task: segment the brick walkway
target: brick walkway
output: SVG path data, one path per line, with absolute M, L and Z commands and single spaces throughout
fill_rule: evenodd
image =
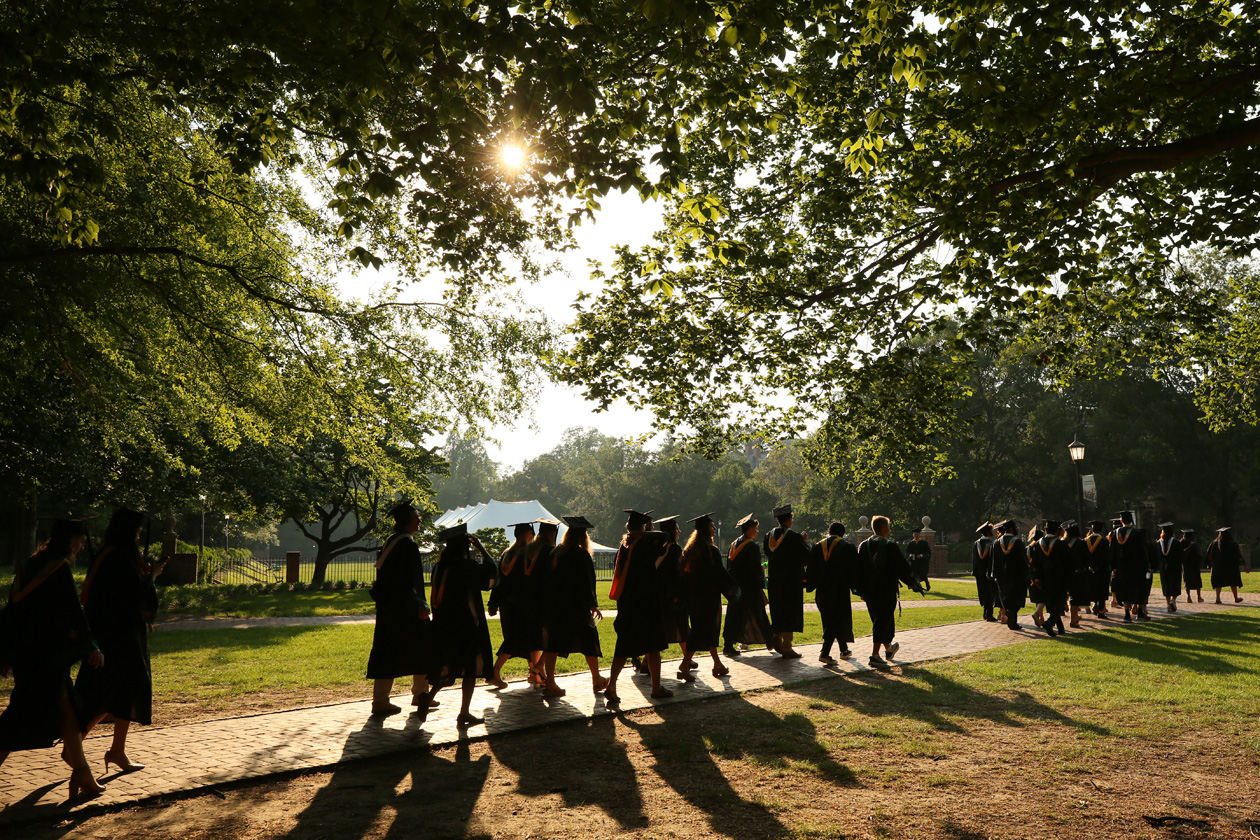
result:
M 613 713 L 592 690 L 588 674 L 572 674 L 558 678 L 568 695 L 549 702 L 520 680 L 499 693 L 479 686 L 472 704 L 473 714 L 484 715 L 486 723 L 462 733 L 454 724 L 459 694 L 454 689 L 441 692 L 442 707 L 433 711 L 423 728 L 405 714 L 382 720 L 370 718 L 370 701 L 356 701 L 236 718 L 163 727 L 137 728 L 129 742 L 131 757 L 148 765 L 144 771 L 122 776 L 114 770 L 101 781 L 109 786 L 104 796 L 72 807 L 65 802 L 68 771 L 55 750 L 14 753 L 0 769 L 0 824 L 65 815 L 278 774 L 324 769 L 339 763 L 581 718 Z M 859 655 L 828 668 L 818 665 L 819 644 L 801 646 L 804 658 L 790 662 L 761 650 L 727 662 L 732 673 L 717 680 L 705 666 L 697 672 L 698 680 L 688 686 L 666 680 L 676 696 L 663 702 L 650 700 L 648 679 L 623 673 L 618 685 L 622 711 L 833 677 L 843 673 L 866 670 L 871 640 L 866 636 L 852 647 Z M 898 664 L 915 663 L 1030 641 L 1047 641 L 1026 612 L 1021 618 L 1022 632 L 1012 632 L 1003 625 L 981 621 L 916 629 L 899 633 Z M 108 742 L 108 734 L 90 737 L 84 747 L 97 769 Z M 1236 606 L 1207 603 L 1183 606 L 1180 615 L 1222 611 Z M 1117 620 L 1101 620 L 1085 618 L 1085 631 L 1124 626 Z M 1248 595 L 1243 606 L 1260 606 L 1260 596 Z M 1155 619 L 1167 618 L 1163 608 L 1150 608 Z M 677 669 L 666 663 L 667 677 Z M 407 694 L 395 699 L 405 707 Z

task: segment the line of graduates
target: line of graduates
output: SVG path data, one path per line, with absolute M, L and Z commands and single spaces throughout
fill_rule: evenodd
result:
M 1066 631 L 1062 616 L 1070 615 L 1070 627 L 1080 627 L 1080 610 L 1089 610 L 1098 617 L 1109 616 L 1108 606 L 1124 609 L 1124 622 L 1149 619 L 1147 607 L 1158 574 L 1161 594 L 1169 612 L 1177 612 L 1177 602 L 1184 587 L 1188 603 L 1194 596 L 1202 603 L 1202 562 L 1193 529 L 1176 529 L 1172 522 L 1160 523 L 1160 538 L 1152 543 L 1138 526 L 1134 511 L 1123 511 L 1110 522 L 1091 520 L 1084 535 L 1077 521 L 1044 520 L 1021 539 L 1015 520 L 981 524 L 972 552 L 972 567 L 985 620 L 1005 622 L 1011 629 L 1019 629 L 1018 612 L 1030 603 L 1034 605 L 1033 622 L 1053 637 Z M 1229 587 L 1239 602 L 1242 555 L 1228 527 L 1222 527 L 1209 547 L 1205 563 L 1212 569 L 1211 582 L 1220 604 L 1222 588 Z
M 69 790 L 72 800 L 99 794 L 105 790 L 90 769 L 83 749 L 83 737 L 108 716 L 113 718 L 113 740 L 103 757 L 106 773 L 112 763 L 124 774 L 145 768 L 127 757 L 126 741 L 131 723 L 150 725 L 152 714 L 152 682 L 147 638 L 158 606 L 153 580 L 160 575 L 166 560 L 151 562 L 139 548 L 140 533 L 146 522 L 144 514 L 124 508 L 112 515 L 100 552 L 95 552 L 81 591 L 76 588 L 71 564 L 88 542 L 88 528 L 84 519 L 62 518 L 52 521 L 51 536 L 31 557 L 17 565 L 6 608 L 0 615 L 0 674 L 12 671 L 14 683 L 8 706 L 0 716 L 0 764 L 11 751 L 50 748 L 60 739 L 63 759 L 71 769 Z M 82 663 L 75 680 L 71 675 L 75 664 Z

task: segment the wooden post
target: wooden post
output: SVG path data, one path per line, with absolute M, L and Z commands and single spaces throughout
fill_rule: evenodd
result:
M 299 582 L 301 554 L 295 551 L 290 551 L 286 553 L 286 573 L 285 582 L 291 584 Z

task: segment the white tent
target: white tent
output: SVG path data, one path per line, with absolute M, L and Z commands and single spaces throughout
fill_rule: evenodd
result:
M 485 503 L 454 508 L 445 512 L 433 522 L 438 529 L 454 526 L 462 522 L 466 524 L 470 533 L 487 528 L 502 528 L 508 541 L 513 539 L 512 526 L 545 518 L 559 521 L 559 539 L 568 530 L 562 519 L 549 512 L 538 500 L 503 502 L 492 499 Z M 615 553 L 616 549 L 591 541 L 591 553 Z

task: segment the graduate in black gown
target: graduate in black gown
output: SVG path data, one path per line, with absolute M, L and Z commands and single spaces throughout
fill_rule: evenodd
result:
M 1033 583 L 1039 592 L 1045 606 L 1045 616 L 1040 626 L 1052 637 L 1065 633 L 1063 615 L 1067 612 L 1069 596 L 1068 587 L 1073 561 L 1073 554 L 1067 542 L 1061 538 L 1061 523 L 1054 520 L 1044 520 L 1041 529 L 1043 535 L 1029 547 Z
M 1006 520 L 994 526 L 1000 535 L 993 545 L 994 571 L 1004 619 L 1008 627 L 1013 630 L 1019 630 L 1018 614 L 1026 602 L 1028 578 L 1028 563 L 1025 543 L 1018 535 L 1018 526 L 1014 520 Z
M 895 620 L 899 599 L 900 584 L 904 583 L 914 591 L 924 594 L 922 587 L 897 543 L 891 539 L 891 522 L 886 516 L 875 516 L 870 523 L 874 534 L 862 543 L 858 550 L 857 572 L 855 579 L 859 594 L 865 602 L 872 622 L 873 653 L 868 661 L 872 668 L 888 668 L 888 663 L 880 654 L 881 646 L 889 659 L 895 655 L 901 646 L 895 640 Z
M 82 736 L 89 719 L 71 680 L 71 667 L 81 659 L 89 669 L 102 667 L 105 661 L 93 637 L 79 599 L 70 565 L 87 540 L 87 526 L 79 519 L 60 519 L 53 521 L 50 538 L 31 557 L 16 566 L 8 602 L 0 617 L 0 676 L 12 672 L 14 683 L 7 708 L 0 715 L 0 765 L 11 751 L 49 748 L 60 738 L 63 758 L 72 769 L 69 785 L 70 799 L 96 795 L 106 790 L 94 778 L 83 752 Z
M 519 635 L 516 647 L 529 651 L 530 667 L 528 683 L 548 696 L 557 697 L 563 694 L 552 678 L 549 682 L 546 670 L 548 642 L 548 603 L 550 596 L 550 586 L 547 576 L 551 566 L 551 560 L 557 543 L 559 520 L 543 518 L 537 521 L 538 531 L 536 536 L 521 552 L 519 566 L 518 630 Z
M 688 520 L 695 527 L 682 552 L 680 575 L 680 589 L 686 606 L 691 633 L 691 643 L 677 678 L 689 682 L 695 679 L 688 666 L 698 652 L 708 651 L 712 659 L 712 672 L 715 677 L 725 676 L 730 672 L 720 658 L 718 652 L 722 626 L 722 599 L 724 595 L 731 601 L 738 601 L 738 585 L 723 565 L 720 551 L 714 544 L 716 526 L 710 513 Z
M 1162 594 L 1165 599 L 1168 612 L 1177 612 L 1177 601 L 1181 590 L 1183 567 L 1183 543 L 1178 539 L 1172 522 L 1160 523 L 1160 537 L 1156 544 L 1156 549 Z
M 1114 537 L 1117 530 L 1123 526 L 1121 519 L 1118 517 L 1111 519 L 1106 535 L 1112 570 L 1109 586 L 1111 595 L 1111 607 L 1121 609 L 1123 605 L 1120 596 L 1120 589 L 1123 584 L 1122 576 L 1119 571 L 1119 561 L 1120 557 L 1118 546 Z
M 1026 544 L 1026 561 L 1028 565 L 1027 577 L 1028 581 L 1027 595 L 1029 603 L 1034 605 L 1033 622 L 1038 627 L 1042 627 L 1044 622 L 1045 608 L 1044 594 L 1033 570 L 1034 560 L 1033 551 L 1035 544 L 1046 535 L 1042 524 L 1032 526 L 1028 534 Z
M 1111 582 L 1113 571 L 1110 546 L 1107 536 L 1109 532 L 1108 524 L 1100 520 L 1094 520 L 1089 523 L 1089 531 L 1080 543 L 1091 577 L 1091 598 L 1093 605 L 1092 610 L 1094 615 L 1101 618 L 1108 615 L 1107 605 L 1110 595 Z
M 1243 561 L 1240 549 L 1233 537 L 1231 527 L 1225 526 L 1217 530 L 1217 536 L 1207 550 L 1206 563 L 1211 570 L 1211 584 L 1216 593 L 1215 603 L 1220 604 L 1222 591 L 1226 587 L 1230 588 L 1236 603 L 1244 600 L 1238 594 L 1238 589 L 1242 587 L 1241 568 Z
M 778 525 L 766 535 L 763 545 L 767 558 L 768 593 L 771 625 L 776 637 L 777 649 L 784 658 L 800 658 L 800 654 L 792 648 L 793 633 L 803 631 L 804 576 L 809 556 L 807 534 L 793 531 L 793 510 L 789 503 L 773 509 Z
M 830 523 L 827 536 L 812 547 L 806 574 L 806 590 L 815 592 L 815 602 L 819 611 L 823 629 L 823 640 L 819 661 L 830 665 L 837 661 L 831 657 L 832 646 L 838 640 L 840 655 L 845 658 L 853 656 L 848 644 L 854 641 L 850 592 L 853 585 L 857 558 L 857 547 L 844 539 L 845 529 L 843 524 L 837 521 Z
M 138 512 L 124 508 L 115 512 L 108 526 L 102 547 L 94 559 L 84 582 L 81 597 L 93 635 L 105 659 L 104 667 L 80 669 L 76 685 L 90 718 L 88 731 L 110 714 L 114 718 L 112 743 L 104 758 L 106 769 L 112 762 L 124 772 L 140 771 L 145 766 L 132 762 L 126 754 L 126 741 L 131 722 L 149 726 L 152 721 L 152 683 L 148 638 L 159 605 L 153 579 L 161 573 L 166 558 L 152 564 L 143 557 L 138 542 L 146 517 Z
M 916 577 L 926 590 L 931 591 L 929 576 L 932 548 L 928 541 L 921 539 L 922 527 L 915 527 L 912 531 L 912 538 L 906 548 L 906 556 Z
M 408 676 L 412 678 L 412 703 L 427 712 L 430 701 L 428 679 L 431 649 L 431 630 L 429 605 L 426 598 L 423 559 L 413 537 L 420 525 L 419 511 L 407 499 L 389 511 L 395 522 L 394 532 L 383 546 L 376 562 L 376 580 L 371 589 L 371 595 L 376 604 L 376 618 L 366 677 L 373 681 L 372 715 L 379 716 L 398 714 L 402 709 L 390 701 L 395 678 Z
M 627 660 L 635 655 L 644 657 L 652 683 L 652 697 L 660 700 L 674 695 L 660 684 L 661 651 L 668 647 L 665 636 L 665 623 L 657 585 L 657 572 L 668 551 L 667 541 L 660 533 L 647 530 L 651 520 L 643 513 L 627 509 L 626 533 L 618 550 L 610 596 L 619 604 L 614 625 L 617 637 L 605 698 L 607 703 L 615 705 L 620 701 L 616 689 L 617 679 Z
M 1120 513 L 1120 526 L 1112 531 L 1110 536 L 1112 553 L 1116 571 L 1116 593 L 1125 610 L 1125 622 L 1131 622 L 1135 618 L 1146 619 L 1145 599 L 1150 587 L 1151 574 L 1149 553 L 1144 532 L 1135 527 L 1135 515 L 1131 510 Z
M 679 542 L 680 532 L 676 514 L 655 520 L 654 527 L 664 535 L 668 545 L 668 551 L 657 572 L 657 588 L 661 600 L 667 644 L 679 644 L 683 657 L 681 670 L 685 670 L 688 665 L 695 666 L 690 655 L 689 638 L 690 629 L 688 608 L 682 592 L 680 579 L 683 549 Z
M 1069 627 L 1080 628 L 1080 611 L 1091 607 L 1094 588 L 1094 579 L 1087 545 L 1081 534 L 1081 526 L 1073 519 L 1062 524 L 1062 539 L 1065 540 L 1071 552 L 1072 560 L 1068 578 L 1068 602 L 1070 610 L 1070 617 Z
M 1201 604 L 1204 600 L 1201 593 L 1202 585 L 1202 560 L 1193 529 L 1182 529 L 1182 551 L 1184 583 L 1187 603 L 1192 603 L 1197 595 L 1197 602 Z
M 772 650 L 778 649 L 766 611 L 768 601 L 765 591 L 765 571 L 757 538 L 759 534 L 759 523 L 751 512 L 736 523 L 742 534 L 731 545 L 727 554 L 726 567 L 738 587 L 739 593 L 735 601 L 728 604 L 723 633 L 724 646 L 723 651 L 727 656 L 737 657 L 741 655 L 736 645 L 763 645 Z
M 494 662 L 482 595 L 495 585 L 497 569 L 493 560 L 475 536 L 468 534 L 466 524 L 460 524 L 441 532 L 438 539 L 445 545 L 433 569 L 430 600 L 433 614 L 433 653 L 430 674 L 430 699 L 441 688 L 462 680 L 461 708 L 457 718 L 457 727 L 465 728 L 483 723 L 482 719 L 472 715 L 469 707 L 477 678 L 492 679 Z M 427 715 L 428 707 L 426 703 L 419 711 L 422 720 Z
M 567 657 L 576 653 L 584 656 L 592 678 L 593 690 L 597 693 L 607 688 L 608 680 L 600 674 L 599 661 L 602 650 L 596 623 L 603 618 L 598 606 L 594 560 L 590 552 L 589 530 L 594 526 L 583 516 L 566 516 L 562 518 L 568 527 L 559 546 L 551 553 L 545 579 L 547 588 L 546 611 L 546 667 L 548 696 L 562 696 L 565 692 L 555 683 L 555 665 L 557 657 Z
M 994 612 L 998 600 L 995 581 L 993 575 L 993 555 L 994 529 L 992 523 L 986 522 L 977 529 L 978 537 L 973 544 L 972 555 L 972 574 L 976 582 L 977 594 L 985 621 L 997 621 Z
M 502 679 L 502 669 L 509 659 L 516 657 L 525 659 L 529 666 L 532 685 L 539 667 L 538 658 L 540 649 L 531 647 L 528 640 L 536 635 L 529 632 L 527 620 L 531 607 L 527 602 L 524 552 L 535 536 L 534 524 L 530 522 L 512 525 L 514 540 L 501 555 L 498 562 L 498 581 L 487 600 L 487 613 L 492 616 L 499 615 L 502 641 L 497 651 L 492 685 L 507 683 Z

